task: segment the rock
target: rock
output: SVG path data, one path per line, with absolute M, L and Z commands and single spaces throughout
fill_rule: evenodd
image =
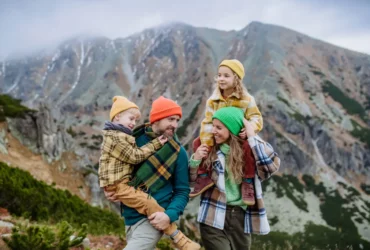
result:
M 90 187 L 91 193 L 91 199 L 90 203 L 92 206 L 96 206 L 103 207 L 103 202 L 102 198 L 105 197 L 104 194 L 99 185 L 99 182 L 98 177 L 96 173 L 89 173 L 85 178 L 85 183 Z
M 40 145 L 38 139 L 39 133 L 36 122 L 36 117 L 32 114 L 28 114 L 23 118 L 8 118 L 6 119 L 9 127 L 10 133 L 24 145 L 30 149 L 33 153 L 37 154 L 41 153 L 41 150 Z
M 41 154 L 46 158 L 49 163 L 56 160 L 59 160 L 63 152 L 73 150 L 72 144 L 73 144 L 69 135 L 67 135 L 66 130 L 62 124 L 58 122 L 55 117 L 57 112 L 55 110 L 51 111 L 45 104 L 40 106 L 39 111 L 34 114 L 28 114 L 23 118 L 7 118 L 7 121 L 11 134 L 20 141 L 23 145 L 27 146 L 30 150 L 36 154 Z
M 14 223 L 13 225 L 12 223 L 0 220 L 0 227 L 6 227 L 10 228 L 14 227 Z
M 0 129 L 0 153 L 4 154 L 8 154 L 7 146 L 8 142 L 6 136 L 6 130 L 4 129 Z
M 84 238 L 82 242 L 82 246 L 85 248 L 89 248 L 90 247 L 90 243 L 91 243 L 89 238 L 87 237 L 85 238 Z M 69 239 L 71 241 L 72 241 L 77 238 L 76 237 L 75 235 L 71 235 Z
M 86 237 L 86 239 L 85 237 L 82 243 L 83 247 L 85 248 L 89 248 L 90 246 L 90 239 Z

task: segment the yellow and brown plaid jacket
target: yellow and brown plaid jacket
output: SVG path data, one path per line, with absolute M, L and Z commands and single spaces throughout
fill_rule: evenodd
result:
M 216 89 L 208 100 L 206 106 L 205 117 L 202 122 L 201 125 L 200 137 L 202 144 L 206 144 L 213 147 L 212 124 L 212 117 L 215 112 L 220 109 L 224 107 L 231 107 L 229 106 L 240 108 L 243 110 L 245 118 L 251 122 L 254 127 L 256 133 L 262 130 L 263 125 L 263 121 L 262 116 L 256 104 L 254 97 L 248 93 L 240 97 L 238 93 L 235 92 L 225 99 L 218 88 Z
M 125 178 L 130 178 L 134 168 L 134 165 L 141 163 L 162 147 L 162 145 L 158 138 L 139 148 L 136 144 L 134 137 L 120 131 L 114 130 L 103 130 L 103 141 L 101 149 L 101 156 L 99 162 L 99 177 L 100 187 L 103 187 L 114 184 L 115 182 Z

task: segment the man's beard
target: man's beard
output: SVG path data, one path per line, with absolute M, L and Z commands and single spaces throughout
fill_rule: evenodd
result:
M 157 134 L 160 136 L 161 135 L 162 135 L 166 136 L 169 140 L 173 138 L 175 133 L 175 129 L 171 127 L 167 127 L 166 129 L 162 130 L 158 130 Z M 168 134 L 168 129 L 171 129 L 172 131 L 172 133 L 170 134 Z

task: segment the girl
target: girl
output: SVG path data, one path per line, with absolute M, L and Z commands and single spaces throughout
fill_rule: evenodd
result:
M 270 229 L 262 199 L 261 181 L 268 178 L 280 168 L 280 159 L 270 145 L 257 136 L 251 123 L 244 119 L 242 111 L 234 107 L 225 107 L 215 112 L 212 119 L 213 126 L 212 133 L 212 139 L 215 144 L 210 152 L 205 144 L 199 146 L 199 138 L 195 140 L 195 152 L 192 156 L 189 165 L 190 172 L 197 169 L 202 164 L 211 166 L 212 170 L 212 178 L 215 182 L 214 186 L 207 189 L 202 193 L 197 220 L 200 224 L 201 239 L 206 250 L 210 249 L 215 250 L 226 250 L 251 249 L 251 233 L 263 235 L 269 233 Z M 256 188 L 256 201 L 254 206 L 246 206 L 241 197 L 241 180 L 243 177 L 243 170 L 245 166 L 257 169 L 254 184 Z M 244 126 L 248 140 L 243 140 L 237 135 Z M 190 175 L 190 181 L 194 181 L 194 175 Z M 247 154 L 247 158 L 242 156 Z
M 201 143 L 211 147 L 213 146 L 212 133 L 212 117 L 215 112 L 221 108 L 231 106 L 239 108 L 243 111 L 245 118 L 249 121 L 256 133 L 262 130 L 263 123 L 262 116 L 255 102 L 254 97 L 249 94 L 243 85 L 242 81 L 245 75 L 243 66 L 241 62 L 235 59 L 231 60 L 223 60 L 218 67 L 218 76 L 216 77 L 217 87 L 211 97 L 207 100 L 205 117 L 201 125 L 200 137 Z M 246 205 L 254 205 L 254 195 L 253 180 L 255 172 L 254 166 L 251 168 L 247 168 L 242 172 L 244 173 L 242 185 L 243 200 Z M 214 182 L 212 181 L 209 168 L 200 167 L 197 174 L 199 177 L 196 182 L 193 191 L 188 195 L 192 198 L 200 194 L 209 187 L 214 185 Z M 239 135 L 242 139 L 246 138 L 245 130 L 243 129 Z

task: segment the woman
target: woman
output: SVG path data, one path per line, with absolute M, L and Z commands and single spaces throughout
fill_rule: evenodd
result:
M 197 169 L 201 164 L 209 170 L 214 184 L 204 191 L 201 195 L 201 202 L 198 214 L 198 221 L 200 225 L 201 238 L 205 249 L 219 250 L 226 250 L 251 249 L 251 233 L 266 234 L 270 231 L 263 203 L 260 181 L 268 178 L 280 167 L 280 160 L 271 146 L 256 135 L 251 124 L 243 118 L 243 113 L 240 109 L 233 107 L 225 107 L 215 112 L 212 118 L 213 128 L 212 132 L 215 145 L 209 153 L 207 145 L 200 145 L 199 138 L 193 143 L 195 152 L 190 159 L 190 182 L 200 182 L 201 176 L 197 177 Z M 246 164 L 256 168 L 256 174 L 254 181 L 256 200 L 254 206 L 248 206 L 244 203 L 242 186 L 243 178 L 243 170 Z M 247 134 L 247 141 L 236 137 L 244 126 Z

